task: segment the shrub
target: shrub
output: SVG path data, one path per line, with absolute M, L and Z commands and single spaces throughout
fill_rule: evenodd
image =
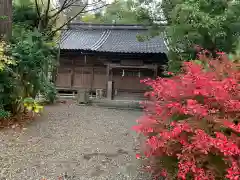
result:
M 50 82 L 47 82 L 44 86 L 43 94 L 45 99 L 47 100 L 47 102 L 52 104 L 53 103 L 54 103 L 57 97 L 57 91 L 54 84 Z
M 32 98 L 26 98 L 23 100 L 24 106 L 28 111 L 36 112 L 34 113 L 39 113 L 43 108 L 44 107 L 40 105 L 37 101 Z
M 27 96 L 30 91 L 27 93 L 22 93 L 29 88 L 27 87 L 32 87 L 36 84 L 27 82 L 23 83 L 25 80 L 21 72 L 27 69 L 31 69 L 25 63 L 22 67 L 22 71 L 18 64 L 21 64 L 20 60 L 16 59 L 15 60 L 10 51 L 12 47 L 4 42 L 0 42 L 0 120 L 13 117 L 16 115 L 21 115 L 27 109 L 38 113 L 42 107 L 31 97 Z M 24 48 L 29 50 L 29 46 Z M 33 78 L 32 82 L 38 78 Z M 23 74 L 31 74 L 28 70 L 28 73 Z
M 151 86 L 153 90 L 145 94 L 151 97 L 151 102 L 144 104 L 145 114 L 142 119 L 138 120 L 138 125 L 133 129 L 145 136 L 144 153 L 143 157 L 147 159 L 148 164 L 148 168 L 156 177 L 164 175 L 170 180 L 179 179 L 209 180 L 213 179 L 220 180 L 226 179 L 235 180 L 240 180 L 240 88 L 239 84 L 240 80 L 239 64 L 230 60 L 222 53 L 218 53 L 218 57 L 213 58 L 202 52 L 199 56 L 200 61 L 185 62 L 183 65 L 183 70 L 181 74 L 175 75 L 169 78 L 158 78 L 155 80 L 148 79 L 143 81 L 146 85 Z
M 10 112 L 7 111 L 2 108 L 0 108 L 0 120 L 2 120 L 2 119 L 10 117 Z

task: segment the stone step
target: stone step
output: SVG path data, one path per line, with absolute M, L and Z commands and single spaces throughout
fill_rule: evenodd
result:
M 140 105 L 140 102 L 142 101 L 134 100 L 112 100 L 102 99 L 100 100 L 93 100 L 91 101 L 92 105 L 98 106 L 111 108 L 124 109 L 135 109 L 140 110 L 142 109 Z

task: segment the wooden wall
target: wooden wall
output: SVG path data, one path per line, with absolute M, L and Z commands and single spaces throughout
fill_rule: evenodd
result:
M 71 60 L 67 57 L 62 57 L 60 60 L 60 65 L 58 69 L 58 72 L 56 84 L 58 88 L 63 88 L 72 89 L 76 90 L 80 88 L 93 89 L 91 90 L 100 89 L 106 89 L 107 85 L 107 64 L 105 64 L 98 59 L 98 57 L 90 56 L 86 57 L 83 56 L 79 57 L 71 57 Z M 120 91 L 129 91 L 131 92 L 144 91 L 147 87 L 139 81 L 148 77 L 154 77 L 154 72 L 150 69 L 140 69 L 140 76 L 138 76 L 139 69 L 135 68 L 126 70 L 124 76 L 123 76 L 122 72 L 122 68 L 113 68 L 110 74 L 111 78 L 114 82 L 114 88 Z M 128 62 L 123 62 L 126 63 Z
M 86 57 L 86 59 L 83 55 L 82 57 L 69 59 L 67 58 L 61 58 L 60 61 L 60 65 L 58 69 L 58 73 L 56 82 L 56 86 L 60 88 L 68 88 L 77 89 L 81 88 L 94 89 L 105 89 L 107 84 L 106 79 L 106 66 L 96 59 L 96 57 Z
M 146 89 L 146 85 L 140 82 L 142 80 L 148 77 L 153 77 L 153 73 L 151 70 L 145 70 L 147 69 L 142 70 L 134 69 L 129 70 L 125 70 L 123 74 L 123 69 L 113 69 L 113 75 L 114 87 L 120 91 L 132 91 L 136 92 L 139 91 L 143 91 Z M 149 76 L 147 76 L 147 74 L 151 75 Z M 139 73 L 140 70 L 140 75 Z M 149 73 L 145 73 L 146 72 L 147 72 Z M 124 76 L 122 75 L 124 74 Z M 150 74 L 149 72 L 150 71 Z

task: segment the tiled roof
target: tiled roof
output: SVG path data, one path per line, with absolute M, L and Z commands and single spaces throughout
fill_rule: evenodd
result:
M 163 37 L 158 36 L 145 41 L 141 42 L 137 40 L 137 36 L 146 34 L 148 32 L 147 28 L 144 28 L 140 26 L 132 25 L 100 25 L 78 24 L 73 24 L 70 29 L 62 31 L 62 36 L 60 46 L 61 49 L 78 50 L 86 50 L 102 52 L 110 52 L 133 53 L 167 53 L 167 48 Z

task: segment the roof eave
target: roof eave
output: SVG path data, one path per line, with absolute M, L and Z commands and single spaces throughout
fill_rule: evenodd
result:
M 87 49 L 77 49 L 65 48 L 61 48 L 60 46 L 60 50 L 64 50 L 79 51 L 89 51 L 97 53 L 119 53 L 134 54 L 138 53 L 143 54 L 166 54 L 166 52 L 162 52 L 158 51 L 159 52 L 154 51 L 156 52 L 150 52 L 152 51 L 147 52 L 141 51 L 142 52 L 130 51 L 127 52 L 123 51 L 102 51 Z
M 116 29 L 125 30 L 129 30 L 133 29 L 138 30 L 146 30 L 151 28 L 150 26 L 146 26 L 141 24 L 102 24 L 90 23 L 74 22 L 69 25 L 69 29 L 113 29 L 118 30 Z

